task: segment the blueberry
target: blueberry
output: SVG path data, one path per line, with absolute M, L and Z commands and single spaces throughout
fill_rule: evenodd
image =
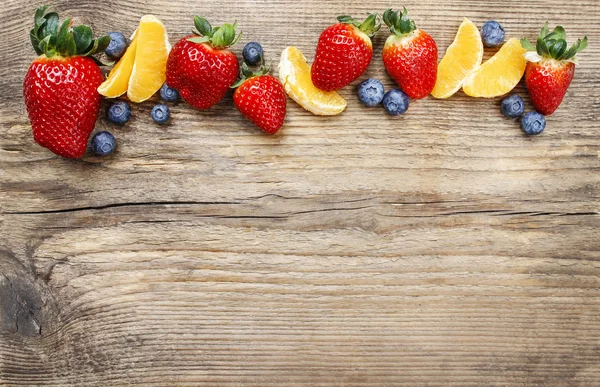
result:
M 107 35 L 109 35 L 111 40 L 108 46 L 105 50 L 106 55 L 113 59 L 119 59 L 125 52 L 128 46 L 127 40 L 123 34 L 119 32 L 111 32 Z
M 249 65 L 257 65 L 261 63 L 263 56 L 263 48 L 259 43 L 255 42 L 247 43 L 243 49 L 243 57 L 245 62 Z
M 172 88 L 171 88 L 165 83 L 163 85 L 160 90 L 160 95 L 163 100 L 167 102 L 174 102 L 178 100 L 180 96 L 179 95 L 178 91 Z
M 130 119 L 131 113 L 131 109 L 128 103 L 124 101 L 117 101 L 110 106 L 107 114 L 109 121 L 110 121 L 116 124 L 122 125 L 126 123 Z
M 501 45 L 504 41 L 505 32 L 502 26 L 496 21 L 488 21 L 482 26 L 481 33 L 483 42 L 486 47 L 497 47 Z
M 384 86 L 378 79 L 370 78 L 361 83 L 358 87 L 358 95 L 361 102 L 367 106 L 372 107 L 376 106 L 381 103 L 384 97 Z
M 394 116 L 404 114 L 408 110 L 409 104 L 409 99 L 407 95 L 402 91 L 398 89 L 392 89 L 386 93 L 383 99 L 383 105 L 387 113 Z
M 154 121 L 155 122 L 159 124 L 164 124 L 168 122 L 170 117 L 170 111 L 168 107 L 166 105 L 162 104 L 158 104 L 153 107 L 151 114 L 151 116 Z
M 537 112 L 529 112 L 522 117 L 521 123 L 521 127 L 524 132 L 528 135 L 537 135 L 543 132 L 546 126 L 546 122 L 545 117 L 541 114 Z
M 502 113 L 507 117 L 512 118 L 517 118 L 521 116 L 524 112 L 524 102 L 522 98 L 517 94 L 513 94 L 503 100 L 501 104 L 501 109 Z
M 92 139 L 91 146 L 92 151 L 97 155 L 102 156 L 108 155 L 114 152 L 116 146 L 116 142 L 114 136 L 110 132 L 106 131 L 102 131 L 95 134 Z

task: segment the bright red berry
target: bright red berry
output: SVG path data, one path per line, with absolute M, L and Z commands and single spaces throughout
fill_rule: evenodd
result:
M 413 99 L 422 99 L 431 93 L 437 80 L 438 52 L 436 43 L 432 37 L 424 31 L 417 28 L 414 22 L 408 18 L 406 7 L 402 13 L 389 9 L 384 13 L 383 20 L 389 27 L 392 34 L 386 41 L 382 54 L 385 67 L 388 72 L 406 94 Z
M 270 75 L 265 75 L 269 71 L 263 67 L 256 73 L 252 73 L 244 63 L 242 71 L 242 77 L 238 83 L 239 85 L 234 94 L 234 104 L 243 115 L 267 134 L 274 134 L 281 128 L 284 122 L 286 114 L 286 95 L 282 84 L 278 79 Z
M 36 11 L 35 23 L 30 35 L 34 48 L 40 56 L 32 63 L 24 79 L 24 98 L 32 128 L 34 140 L 42 146 L 63 157 L 70 158 L 79 158 L 85 153 L 89 136 L 94 128 L 100 107 L 101 97 L 97 90 L 103 79 L 100 68 L 90 56 L 105 49 L 111 40 L 107 35 L 93 41 L 91 29 L 87 26 L 72 28 L 70 19 L 66 20 L 59 26 L 57 13 L 46 13 L 47 7 L 43 6 Z
M 369 65 L 372 58 L 372 46 L 371 37 L 380 29 L 380 24 L 377 19 L 377 14 L 372 14 L 362 24 L 348 16 L 341 16 L 337 18 L 340 23 L 331 26 L 324 30 L 319 39 L 314 62 L 311 68 L 312 83 L 318 88 L 325 91 L 333 91 L 344 87 L 362 75 Z
M 197 31 L 196 35 L 187 36 L 174 45 L 169 55 L 167 66 L 167 84 L 178 91 L 182 98 L 189 104 L 199 109 L 207 109 L 220 102 L 236 79 L 239 71 L 238 59 L 228 48 L 236 43 L 241 36 L 241 32 L 236 38 L 236 30 L 237 24 L 225 24 L 219 28 L 214 28 L 204 19 L 196 16 L 194 20 Z
M 542 29 L 536 47 L 524 38 L 521 42 L 524 48 L 528 50 L 525 55 L 529 62 L 526 67 L 525 78 L 531 101 L 537 111 L 544 115 L 551 115 L 556 111 L 562 102 L 573 78 L 575 69 L 576 54 L 580 52 L 587 47 L 587 36 L 582 40 L 578 40 L 571 48 L 567 49 L 566 32 L 561 26 L 556 27 L 550 34 L 547 22 Z

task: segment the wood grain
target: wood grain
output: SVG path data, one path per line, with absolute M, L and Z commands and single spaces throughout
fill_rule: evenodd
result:
M 414 100 L 406 117 L 389 118 L 380 110 L 361 107 L 352 85 L 341 92 L 350 104 L 343 116 L 316 118 L 290 101 L 286 125 L 280 136 L 262 136 L 232 108 L 231 96 L 208 112 L 198 112 L 181 103 L 172 107 L 173 123 L 165 128 L 150 123 L 151 102 L 135 107 L 132 121 L 121 129 L 100 118 L 96 129 L 113 131 L 120 147 L 112 157 L 68 161 L 55 156 L 33 143 L 21 96 L 22 79 L 34 55 L 26 37 L 37 2 L 9 0 L 0 5 L 3 34 L 0 63 L 0 375 L 3 386 L 600 386 L 600 124 L 600 8 L 597 1 L 503 1 L 404 2 L 420 27 L 434 36 L 443 54 L 464 15 L 480 25 L 489 18 L 501 21 L 510 37 L 535 37 L 544 21 L 565 26 L 572 40 L 587 34 L 590 40 L 563 106 L 549 119 L 547 131 L 536 139 L 522 136 L 517 124 L 499 115 L 499 100 L 473 100 L 460 93 L 449 101 Z M 52 1 L 62 16 L 91 24 L 98 33 L 116 30 L 131 33 L 142 14 L 155 14 L 166 23 L 172 43 L 189 31 L 193 14 L 205 15 L 213 24 L 238 20 L 245 35 L 236 52 L 249 40 L 259 40 L 275 65 L 283 48 L 296 44 L 311 60 L 318 35 L 339 14 L 361 15 L 399 5 L 385 2 L 303 1 L 215 1 Z M 381 32 L 375 40 L 375 58 L 366 75 L 381 78 L 388 89 L 394 86 L 378 59 L 386 34 Z M 526 97 L 522 84 L 515 91 Z

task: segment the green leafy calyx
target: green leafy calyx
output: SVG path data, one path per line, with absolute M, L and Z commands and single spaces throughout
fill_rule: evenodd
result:
M 587 47 L 588 43 L 587 36 L 582 39 L 584 40 L 578 39 L 569 49 L 566 39 L 566 30 L 561 26 L 557 26 L 551 33 L 549 30 L 548 23 L 545 23 L 537 39 L 536 45 L 534 45 L 525 38 L 521 39 L 521 43 L 524 48 L 529 51 L 536 51 L 538 55 L 544 58 L 550 58 L 561 61 L 574 59 L 576 55 Z
M 391 33 L 400 36 L 408 34 L 417 29 L 417 28 L 413 20 L 409 19 L 408 12 L 405 7 L 402 12 L 400 11 L 395 11 L 391 9 L 386 10 L 383 15 L 383 20 L 385 24 L 389 27 Z
M 72 22 L 70 18 L 60 23 L 58 14 L 55 12 L 47 12 L 49 6 L 45 5 L 40 7 L 35 11 L 34 22 L 34 26 L 30 32 L 30 39 L 34 49 L 38 55 L 44 55 L 50 58 L 56 55 L 65 57 L 80 56 L 90 56 L 98 53 L 104 51 L 110 42 L 110 37 L 107 35 L 94 39 L 92 30 L 89 26 L 83 25 L 72 27 Z
M 251 78 L 268 74 L 271 70 L 271 66 L 266 67 L 264 63 L 264 58 L 259 69 L 255 71 L 253 71 L 248 67 L 246 63 L 243 63 L 241 68 L 239 77 L 237 81 L 230 87 L 234 89 L 237 88 L 243 84 L 247 80 Z
M 371 38 L 378 32 L 381 27 L 381 23 L 379 19 L 379 15 L 376 13 L 372 13 L 362 22 L 358 21 L 350 16 L 340 16 L 336 19 L 341 23 L 348 24 L 352 25 L 356 27 L 361 31 L 366 34 Z
M 233 24 L 225 24 L 219 27 L 212 27 L 210 23 L 205 19 L 196 15 L 194 18 L 195 29 L 193 33 L 198 36 L 187 39 L 190 41 L 196 43 L 209 43 L 213 48 L 220 49 L 224 49 L 233 46 L 238 42 L 242 35 L 242 33 L 237 34 L 237 21 Z

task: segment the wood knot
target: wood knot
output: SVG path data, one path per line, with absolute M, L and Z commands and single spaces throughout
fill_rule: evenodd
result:
M 42 326 L 40 321 L 42 304 L 40 295 L 32 284 L 19 277 L 13 276 L 9 276 L 0 273 L 0 329 L 9 332 L 31 337 L 41 335 Z

